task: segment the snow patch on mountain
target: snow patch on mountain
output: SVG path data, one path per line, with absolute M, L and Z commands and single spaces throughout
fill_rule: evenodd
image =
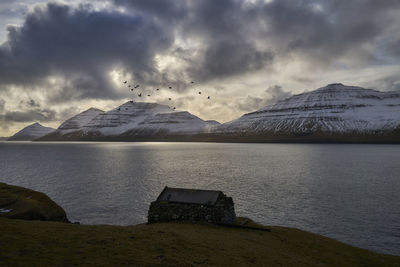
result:
M 222 125 L 216 128 L 215 132 L 244 133 L 261 133 L 265 132 L 286 133 L 308 133 L 313 132 L 348 133 L 352 132 L 367 133 L 393 130 L 400 126 L 400 92 L 384 92 L 353 86 L 348 86 L 339 83 L 335 84 L 331 84 L 313 91 L 293 96 L 273 104 L 251 113 L 245 114 L 240 118 Z
M 89 108 L 89 109 L 82 112 L 72 117 L 61 124 L 58 128 L 59 131 L 66 132 L 77 130 L 81 129 L 80 128 L 88 123 L 94 118 L 98 115 L 104 112 L 105 111 L 95 108 Z
M 55 129 L 50 127 L 45 127 L 43 126 L 39 123 L 34 123 L 24 128 L 18 132 L 8 139 L 8 141 L 30 141 L 39 138 L 48 134 L 54 131 L 55 131 Z
M 153 103 L 137 102 L 129 101 L 122 105 L 107 112 L 101 112 L 89 120 L 82 124 L 77 129 L 74 125 L 73 131 L 68 131 L 67 133 L 80 131 L 82 136 L 87 136 L 91 134 L 106 136 L 117 136 L 122 134 L 127 135 L 150 135 L 174 133 L 175 134 L 193 134 L 197 133 L 208 132 L 212 126 L 220 123 L 213 121 L 207 122 L 188 112 L 184 111 L 174 111 L 170 106 Z M 77 121 L 82 122 L 82 120 Z

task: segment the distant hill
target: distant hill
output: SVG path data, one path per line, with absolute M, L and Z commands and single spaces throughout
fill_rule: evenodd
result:
M 205 141 L 228 142 L 339 142 L 362 143 L 400 143 L 400 91 L 384 92 L 336 83 L 325 86 L 316 90 L 293 96 L 245 115 L 235 120 L 222 124 L 215 121 L 205 121 L 186 111 L 176 111 L 170 107 L 161 104 L 129 101 L 118 107 L 106 112 L 92 108 L 64 122 L 56 131 L 39 139 L 53 141 L 59 140 L 114 141 Z
M 52 132 L 56 129 L 48 127 L 45 127 L 38 123 L 34 123 L 24 128 L 6 140 L 11 141 L 30 141 L 39 138 Z
M 129 101 L 109 111 L 96 114 L 89 120 L 79 125 L 79 127 L 69 128 L 61 127 L 64 125 L 69 125 L 68 121 L 64 122 L 56 131 L 40 139 L 48 141 L 63 140 L 153 140 L 165 138 L 175 139 L 184 136 L 190 136 L 194 134 L 209 132 L 211 128 L 220 124 L 215 121 L 205 121 L 186 111 L 177 111 L 168 106 L 155 103 L 135 102 Z
M 316 132 L 335 133 L 373 133 L 387 131 L 392 131 L 398 129 L 400 125 L 400 92 L 383 92 L 352 86 L 346 86 L 342 84 L 331 84 L 313 91 L 293 96 L 277 103 L 247 114 L 238 119 L 222 125 L 219 130 L 223 132 L 240 132 L 244 131 L 253 133 L 274 132 L 293 134 L 300 134 Z
M 400 92 L 384 92 L 353 86 L 347 86 L 339 83 L 331 84 L 313 91 L 293 96 L 274 104 L 244 115 L 237 119 L 217 127 L 213 134 L 215 139 L 227 138 L 232 140 L 263 141 L 272 142 L 276 141 L 321 142 L 400 142 Z

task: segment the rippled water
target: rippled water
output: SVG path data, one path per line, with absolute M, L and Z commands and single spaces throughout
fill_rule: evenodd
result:
M 35 189 L 46 193 L 66 210 L 70 220 L 88 224 L 114 224 L 125 225 L 145 222 L 149 203 L 155 199 L 164 186 L 222 190 L 234 199 L 236 212 L 240 216 L 247 216 L 263 224 L 295 227 L 328 236 L 350 244 L 376 251 L 400 255 L 400 182 L 399 145 L 344 145 L 322 144 L 227 144 L 205 143 L 26 143 L 1 142 L 0 147 L 0 181 Z

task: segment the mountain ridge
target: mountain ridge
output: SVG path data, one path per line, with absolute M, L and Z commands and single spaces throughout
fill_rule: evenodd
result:
M 44 136 L 54 131 L 55 131 L 55 129 L 50 127 L 46 127 L 37 122 L 34 123 L 25 127 L 12 136 L 7 139 L 7 141 L 30 141 Z
M 400 91 L 385 92 L 354 86 L 347 86 L 340 83 L 335 83 L 304 93 L 295 95 L 244 115 L 232 121 L 223 124 L 213 121 L 205 121 L 186 111 L 177 111 L 167 106 L 154 103 L 137 102 L 129 101 L 107 112 L 100 112 L 84 125 L 67 133 L 57 131 L 39 140 L 129 141 L 205 141 L 228 142 L 357 142 L 400 143 Z
M 186 111 L 178 111 L 168 106 L 155 103 L 137 102 L 129 101 L 107 112 L 100 112 L 94 116 L 84 124 L 77 128 L 66 131 L 59 127 L 58 130 L 40 139 L 45 141 L 66 140 L 79 140 L 118 139 L 119 137 L 131 139 L 136 138 L 142 139 L 160 137 L 165 135 L 172 136 L 180 135 L 181 136 L 209 132 L 212 127 L 219 124 L 217 121 L 205 121 L 194 115 Z
M 217 132 L 237 132 L 258 133 L 267 132 L 291 134 L 302 134 L 316 132 L 320 132 L 338 134 L 357 132 L 367 134 L 379 131 L 393 130 L 400 126 L 400 92 L 383 92 L 352 86 L 345 86 L 341 84 L 331 84 L 313 91 L 293 96 L 253 112 L 245 114 L 241 117 L 225 124 L 218 129 Z

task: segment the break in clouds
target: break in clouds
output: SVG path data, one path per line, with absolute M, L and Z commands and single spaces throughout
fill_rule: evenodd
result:
M 56 126 L 59 122 L 90 106 L 108 109 L 122 103 L 132 95 L 122 84 L 122 80 L 130 80 L 150 88 L 172 86 L 178 108 L 185 109 L 205 119 L 228 120 L 275 102 L 290 95 L 323 86 L 331 82 L 340 82 L 384 90 L 400 90 L 400 0 L 313 1 L 309 0 L 298 1 L 280 0 L 271 1 L 219 0 L 192 1 L 188 0 L 152 0 L 74 1 L 54 2 L 27 0 L 23 1 L 3 1 L 0 5 L 0 25 L 5 33 L 0 49 L 0 136 L 10 134 L 23 123 L 39 121 Z M 196 80 L 196 87 L 214 96 L 211 104 L 197 99 L 188 83 Z M 144 101 L 165 102 L 165 94 Z

